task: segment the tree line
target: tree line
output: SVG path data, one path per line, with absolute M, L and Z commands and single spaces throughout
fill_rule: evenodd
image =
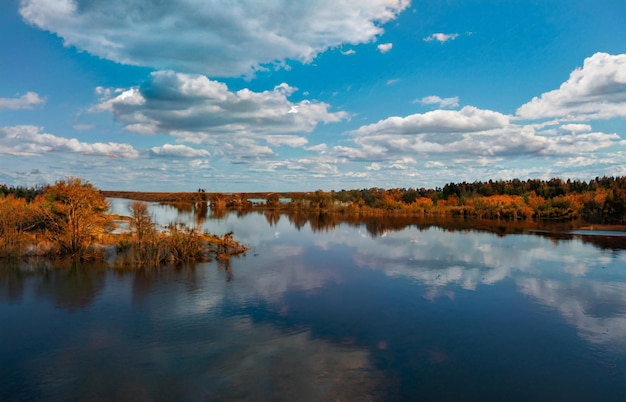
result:
M 369 188 L 326 192 L 321 190 L 308 193 L 271 193 L 267 198 L 267 202 L 258 209 L 300 210 L 319 213 L 367 216 L 428 214 L 437 215 L 459 215 L 478 218 L 520 220 L 583 220 L 589 223 L 626 224 L 626 177 L 597 177 L 589 181 L 553 179 L 547 180 L 498 180 L 452 183 L 432 189 L 422 188 Z M 220 196 L 214 206 L 221 208 L 243 209 L 252 207 L 241 200 L 245 197 L 240 195 Z M 277 203 L 278 196 L 292 198 L 290 203 Z M 215 198 L 210 194 L 209 199 Z
M 388 210 L 411 208 L 435 213 L 439 212 L 490 218 L 525 219 L 582 219 L 589 222 L 600 223 L 625 223 L 626 216 L 626 177 L 598 177 L 588 182 L 577 180 L 564 180 L 556 178 L 548 180 L 522 180 L 518 179 L 467 183 L 450 183 L 441 188 L 429 189 L 419 188 L 382 190 L 376 188 L 357 191 L 341 191 L 333 195 L 333 199 L 359 203 L 370 208 Z

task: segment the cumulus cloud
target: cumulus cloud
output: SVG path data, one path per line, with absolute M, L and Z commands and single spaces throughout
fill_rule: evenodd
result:
M 573 124 L 568 124 L 562 125 L 559 129 L 560 131 L 567 132 L 575 132 L 573 133 L 582 132 L 586 132 L 591 131 L 592 127 L 590 125 L 584 124 L 577 124 L 571 123 Z
M 156 147 L 152 147 L 149 152 L 152 156 L 163 157 L 179 157 L 190 158 L 205 157 L 210 155 L 208 151 L 203 149 L 195 149 L 181 144 L 175 145 L 169 144 L 165 144 L 162 146 Z
M 306 150 L 314 152 L 319 152 L 323 153 L 323 152 L 327 151 L 328 147 L 326 143 L 321 143 L 323 144 L 320 144 L 304 148 L 306 149 Z
M 441 108 L 450 108 L 459 106 L 459 97 L 440 98 L 439 96 L 427 96 L 417 100 L 413 103 L 419 103 L 427 105 L 436 105 Z
M 456 39 L 459 35 L 458 33 L 453 33 L 449 34 L 443 33 L 433 33 L 433 34 L 429 36 L 424 38 L 424 41 L 430 42 L 431 41 L 437 41 L 443 43 L 447 42 L 447 41 Z
M 425 114 L 416 119 L 391 118 L 373 125 L 364 126 L 354 131 L 354 146 L 335 146 L 329 151 L 332 155 L 349 159 L 375 161 L 392 160 L 402 156 L 423 155 L 435 156 L 439 158 L 447 155 L 460 157 L 472 156 L 476 158 L 482 157 L 519 156 L 553 156 L 561 157 L 585 154 L 605 149 L 620 143 L 621 137 L 614 133 L 590 132 L 559 132 L 555 134 L 554 130 L 537 130 L 533 127 L 508 124 L 488 124 L 479 120 L 458 118 L 457 122 L 453 121 L 456 112 L 446 111 L 448 126 L 444 127 L 440 122 L 435 129 L 420 120 L 430 123 L 440 121 L 433 118 L 424 118 Z
M 265 141 L 269 144 L 275 146 L 280 146 L 285 145 L 294 148 L 301 147 L 305 146 L 308 142 L 307 138 L 291 135 L 271 135 L 266 137 L 265 136 Z
M 379 44 L 377 47 L 378 50 L 382 53 L 386 53 L 392 49 L 393 45 L 392 43 L 385 43 L 383 44 Z
M 480 109 L 470 106 L 465 106 L 460 111 L 441 110 L 437 110 L 421 114 L 415 114 L 404 117 L 390 117 L 373 124 L 363 126 L 352 132 L 353 135 L 362 136 L 382 134 L 405 134 L 438 133 L 473 132 L 505 127 L 509 122 L 509 118 L 503 114 L 493 111 Z
M 523 105 L 517 111 L 517 116 L 524 119 L 562 118 L 579 121 L 594 119 L 606 119 L 626 116 L 626 54 L 612 55 L 605 53 L 597 53 L 585 60 L 582 67 L 575 69 L 567 80 L 558 89 L 547 92 Z
M 201 75 L 191 75 L 167 71 L 152 72 L 150 79 L 142 85 L 119 92 L 109 91 L 112 97 L 103 99 L 91 111 L 107 111 L 113 113 L 116 119 L 124 123 L 127 130 L 141 134 L 166 133 L 176 135 L 185 141 L 198 143 L 209 141 L 211 137 L 222 135 L 231 136 L 280 135 L 311 132 L 319 123 L 339 122 L 350 117 L 346 112 L 329 112 L 330 105 L 323 102 L 304 100 L 297 103 L 290 102 L 288 98 L 296 89 L 284 83 L 277 86 L 271 90 L 256 92 L 246 89 L 233 92 L 223 83 L 211 80 Z
M 227 6 L 218 1 L 186 0 L 175 2 L 155 2 L 147 0 L 126 1 L 122 0 L 95 1 L 61 0 L 52 2 L 47 0 L 21 0 L 20 13 L 26 21 L 40 28 L 54 33 L 63 38 L 65 44 L 115 62 L 206 74 L 212 76 L 235 76 L 251 74 L 269 64 L 281 63 L 288 59 L 309 63 L 320 53 L 343 44 L 359 44 L 371 42 L 383 32 L 382 25 L 394 19 L 410 5 L 410 0 L 353 0 L 337 1 L 317 0 L 298 2 L 284 0 L 274 1 L 238 0 L 229 2 Z
M 17 98 L 0 98 L 0 110 L 12 110 L 31 109 L 46 102 L 45 98 L 41 98 L 37 93 L 33 92 L 27 92 L 27 93 Z
M 40 127 L 26 125 L 22 126 L 0 127 L 0 154 L 5 154 L 19 156 L 27 156 L 42 155 L 49 152 L 58 152 L 81 153 L 87 155 L 97 155 L 113 157 L 130 158 L 138 157 L 138 153 L 131 145 L 111 142 L 107 143 L 89 143 L 81 142 L 74 138 L 70 139 L 60 137 L 47 133 L 43 133 Z
M 251 159 L 255 159 L 267 157 L 274 155 L 274 151 L 270 148 L 266 146 L 260 145 L 254 140 L 247 138 L 244 138 L 223 144 L 223 149 L 236 158 L 234 159 L 242 162 Z
M 555 166 L 571 168 L 572 167 L 585 167 L 595 165 L 598 161 L 595 156 L 588 157 L 584 156 L 575 156 L 577 157 L 565 158 L 555 162 Z
M 425 163 L 425 167 L 430 168 L 437 168 L 437 169 L 446 167 L 444 166 L 446 165 L 442 162 L 438 161 L 428 161 Z

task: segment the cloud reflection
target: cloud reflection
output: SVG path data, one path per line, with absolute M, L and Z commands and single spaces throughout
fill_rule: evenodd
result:
M 536 278 L 519 278 L 517 282 L 520 292 L 533 297 L 543 304 L 558 311 L 568 323 L 576 328 L 582 338 L 594 344 L 613 344 L 618 346 L 622 352 L 626 352 L 626 283 L 608 283 L 589 280 L 585 281 L 571 280 L 559 281 Z
M 285 293 L 292 291 L 310 291 L 323 287 L 326 283 L 342 281 L 341 275 L 330 264 L 314 267 L 310 257 L 311 253 L 329 253 L 338 247 L 346 247 L 357 267 L 383 271 L 389 277 L 409 278 L 426 286 L 421 297 L 433 301 L 440 298 L 454 300 L 457 290 L 479 291 L 481 286 L 494 286 L 508 280 L 514 280 L 522 294 L 530 296 L 559 312 L 569 324 L 577 328 L 584 339 L 594 343 L 614 343 L 626 348 L 626 296 L 619 296 L 617 289 L 626 288 L 626 279 L 617 268 L 626 263 L 626 253 L 614 250 L 610 252 L 598 248 L 577 236 L 556 242 L 544 236 L 515 235 L 499 236 L 481 232 L 450 231 L 434 227 L 424 230 L 413 227 L 402 230 L 388 232 L 386 237 L 362 236 L 365 228 L 340 225 L 317 236 L 308 229 L 296 231 L 287 220 L 280 220 L 275 228 L 266 225 L 263 216 L 250 215 L 242 218 L 230 217 L 228 225 L 241 235 L 245 244 L 251 244 L 258 255 L 249 261 L 241 261 L 241 267 L 253 263 L 259 267 L 257 280 L 228 293 L 230 297 L 236 297 L 243 303 L 250 300 L 263 300 L 278 304 Z M 589 306 L 604 306 L 601 315 L 590 312 Z M 275 230 L 284 234 L 279 239 L 274 236 Z M 299 244 L 285 244 L 297 238 Z M 199 301 L 197 305 L 208 305 Z M 211 302 L 218 303 L 219 297 Z
M 176 400 L 183 401 L 206 400 L 218 401 L 239 400 L 274 400 L 281 401 L 304 400 L 375 400 L 375 387 L 382 377 L 370 364 L 367 352 L 353 347 L 346 347 L 311 338 L 309 332 L 285 333 L 269 325 L 256 325 L 246 318 L 216 321 L 207 316 L 204 322 L 187 323 L 185 335 L 172 338 L 173 333 L 162 328 L 177 328 L 181 322 L 172 318 L 151 324 L 159 328 L 158 335 L 144 334 L 137 338 L 127 326 L 115 325 L 105 329 L 96 324 L 81 331 L 67 334 L 66 345 L 42 355 L 36 361 L 28 362 L 33 376 L 40 379 L 41 395 L 56 395 L 60 399 L 90 400 L 94 398 L 114 400 L 152 400 Z M 67 345 L 83 345 L 79 349 Z
M 436 228 L 425 230 L 408 229 L 390 233 L 384 238 L 372 238 L 357 236 L 358 230 L 342 227 L 331 235 L 319 238 L 316 246 L 323 250 L 338 242 L 351 249 L 354 262 L 358 267 L 383 271 L 387 276 L 409 278 L 427 286 L 422 297 L 432 301 L 441 298 L 454 300 L 457 289 L 478 291 L 481 286 L 493 286 L 508 280 L 514 280 L 520 292 L 559 312 L 569 324 L 575 327 L 583 339 L 595 344 L 611 345 L 626 353 L 626 278 L 620 269 L 626 260 L 626 254 L 614 251 L 610 253 L 599 249 L 577 238 L 556 243 L 546 237 L 523 235 L 510 235 L 502 237 L 491 234 L 475 232 L 451 232 Z

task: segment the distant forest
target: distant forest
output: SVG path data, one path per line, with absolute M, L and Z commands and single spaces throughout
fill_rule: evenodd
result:
M 126 198 L 144 199 L 142 195 L 156 197 L 150 201 L 210 201 L 212 211 L 257 209 L 311 212 L 357 216 L 439 214 L 494 219 L 521 220 L 529 219 L 542 220 L 582 220 L 591 223 L 626 224 L 626 177 L 597 177 L 591 181 L 553 179 L 547 180 L 496 180 L 454 183 L 432 189 L 420 188 L 374 188 L 349 190 L 282 193 L 208 193 L 201 189 L 194 193 L 127 193 Z M 0 185 L 0 199 L 10 194 L 17 198 L 32 200 L 44 191 L 45 187 L 24 188 Z M 250 200 L 261 197 L 264 203 L 255 203 Z M 103 192 L 111 197 L 116 192 Z
M 13 195 L 13 197 L 18 198 L 24 199 L 28 202 L 32 201 L 38 195 L 43 193 L 45 189 L 49 187 L 48 185 L 44 186 L 27 187 L 17 186 L 8 186 L 4 184 L 0 184 L 0 198 L 4 198 L 9 195 Z
M 521 180 L 517 179 L 467 183 L 450 183 L 441 188 L 430 189 L 422 188 L 399 188 L 386 190 L 377 188 L 332 192 L 330 194 L 333 200 L 346 203 L 357 203 L 369 208 L 387 210 L 420 209 L 425 212 L 472 216 L 483 218 L 528 219 L 583 219 L 588 222 L 626 224 L 626 177 L 597 177 L 590 181 L 553 179 L 547 180 Z

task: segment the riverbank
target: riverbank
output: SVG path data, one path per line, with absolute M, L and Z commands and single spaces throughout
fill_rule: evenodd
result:
M 493 196 L 479 196 L 461 201 L 452 196 L 447 199 L 438 198 L 435 192 L 429 197 L 417 197 L 403 201 L 398 191 L 377 189 L 376 194 L 383 197 L 385 201 L 367 203 L 352 192 L 351 198 L 346 196 L 345 192 L 255 192 L 247 193 L 167 192 L 101 191 L 105 197 L 127 199 L 168 204 L 184 209 L 200 204 L 209 204 L 211 217 L 221 218 L 228 211 L 235 211 L 239 213 L 260 212 L 271 215 L 284 214 L 294 219 L 315 220 L 318 216 L 323 215 L 322 226 L 327 222 L 343 222 L 354 223 L 385 218 L 386 222 L 422 218 L 427 221 L 436 221 L 453 219 L 456 223 L 466 221 L 462 226 L 480 228 L 485 227 L 502 226 L 500 222 L 523 229 L 543 229 L 543 226 L 557 226 L 556 231 L 580 230 L 626 232 L 626 223 L 596 223 L 601 218 L 582 213 L 584 203 L 571 201 L 565 202 L 542 199 L 536 196 L 523 197 Z M 361 190 L 361 194 L 370 194 L 371 191 Z M 624 222 L 626 216 L 618 220 Z

